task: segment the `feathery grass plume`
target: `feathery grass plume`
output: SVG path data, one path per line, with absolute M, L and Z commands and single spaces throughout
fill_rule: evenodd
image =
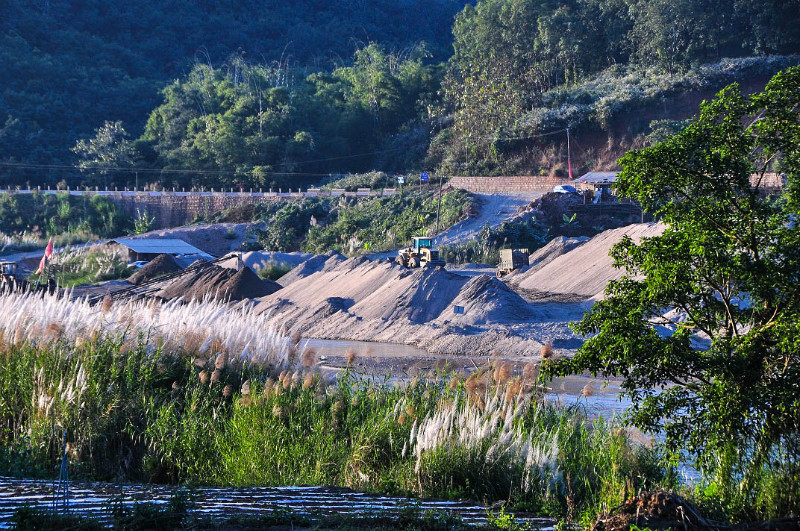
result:
M 529 362 L 523 366 L 522 377 L 525 383 L 535 383 L 538 379 L 539 370 L 539 366 L 534 362 Z
M 230 384 L 226 384 L 223 389 L 222 393 L 224 398 L 229 398 L 232 396 L 233 392 L 233 386 Z
M 554 354 L 554 350 L 552 344 L 553 343 L 548 343 L 544 345 L 543 345 L 540 350 L 540 354 L 542 359 L 548 359 L 552 358 Z
M 247 396 L 250 395 L 251 391 L 251 383 L 250 379 L 246 379 L 243 383 L 241 387 L 241 391 L 240 391 L 243 396 Z
M 218 352 L 217 356 L 216 356 L 214 365 L 216 369 L 222 370 L 226 368 L 228 364 L 228 356 L 227 352 L 222 351 L 222 352 L 218 349 L 212 348 L 212 352 Z
M 594 387 L 592 383 L 593 382 L 589 382 L 583 387 L 582 391 L 582 395 L 585 397 L 589 397 L 593 395 L 595 391 Z
M 280 419 L 284 418 L 283 417 L 284 411 L 282 407 L 278 404 L 275 404 L 272 409 L 272 415 L 277 418 Z
M 212 385 L 215 384 L 220 383 L 222 379 L 222 371 L 219 369 L 215 369 L 211 375 L 211 379 L 210 380 Z
M 513 370 L 511 363 L 507 362 L 501 362 L 495 364 L 495 369 L 493 375 L 494 380 L 496 383 L 503 384 L 507 382 L 511 377 Z
M 315 364 L 317 359 L 316 355 L 316 351 L 310 348 L 306 348 L 303 353 L 301 360 L 301 365 L 306 368 L 310 368 Z
M 172 390 L 178 390 L 180 389 L 180 385 L 178 381 L 176 380 L 177 381 L 173 381 L 172 386 L 171 385 Z
M 272 393 L 275 386 L 275 380 L 271 377 L 266 380 L 264 384 L 264 388 L 262 393 L 265 398 L 268 398 Z
M 302 388 L 303 390 L 307 390 L 312 387 L 315 383 L 316 381 L 316 377 L 314 373 L 313 373 L 308 372 L 305 376 L 303 380 Z
M 347 348 L 349 349 L 346 352 L 345 357 L 346 365 L 349 367 L 353 364 L 357 356 L 356 352 L 351 348 Z
M 195 357 L 192 361 L 192 364 L 197 368 L 201 369 L 205 368 L 208 364 L 208 360 L 204 358 L 199 357 Z
M 103 299 L 101 309 L 103 313 L 109 313 L 111 310 L 114 304 L 113 298 L 108 293 Z
M 397 418 L 397 422 L 399 425 L 403 425 L 406 423 L 407 419 L 405 413 L 401 413 L 399 417 Z
M 25 340 L 26 335 L 24 326 L 21 322 L 14 328 L 14 334 L 13 345 L 21 345 Z
M 198 378 L 201 383 L 206 385 L 209 381 L 209 375 L 208 370 L 204 369 L 198 374 Z
M 239 398 L 239 402 L 240 406 L 245 407 L 249 407 L 253 405 L 254 403 L 253 398 L 250 396 L 242 396 Z
M 302 340 L 302 336 L 300 332 L 296 330 L 292 333 L 291 338 L 292 345 L 296 347 L 300 342 Z
M 48 324 L 45 330 L 45 336 L 52 338 L 53 341 L 57 341 L 63 336 L 64 332 L 64 326 L 56 322 L 52 322 Z
M 302 374 L 300 370 L 297 370 L 293 372 L 289 381 L 290 383 L 290 388 L 293 389 L 297 388 L 301 385 L 302 379 Z

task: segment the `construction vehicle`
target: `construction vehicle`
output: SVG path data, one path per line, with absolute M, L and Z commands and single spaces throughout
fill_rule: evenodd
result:
M 399 250 L 395 262 L 405 267 L 410 268 L 424 267 L 428 266 L 433 267 L 437 266 L 442 267 L 446 265 L 445 261 L 440 259 L 438 250 L 432 249 L 432 242 L 431 238 L 423 237 L 414 237 L 412 246 Z
M 528 265 L 529 259 L 529 253 L 527 249 L 500 249 L 500 261 L 498 265 L 498 269 L 496 274 L 499 279 L 515 270 L 516 270 Z

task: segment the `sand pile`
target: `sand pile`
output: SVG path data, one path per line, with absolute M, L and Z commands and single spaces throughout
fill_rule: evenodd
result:
M 245 267 L 238 271 L 228 268 L 211 265 L 193 268 L 168 284 L 158 292 L 157 296 L 167 299 L 173 299 L 180 298 L 186 301 L 208 298 L 221 301 L 242 300 L 248 298 L 262 297 L 271 294 L 280 289 L 279 285 L 273 281 L 260 279 L 250 268 Z
M 477 324 L 510 323 L 529 320 L 535 318 L 535 313 L 532 307 L 528 304 L 515 292 L 494 276 L 482 275 L 472 278 L 462 287 L 457 298 L 453 302 L 453 306 L 460 306 L 464 308 L 464 314 L 454 314 L 452 321 L 464 324 Z
M 256 309 L 260 312 L 270 314 L 276 323 L 311 337 L 375 341 L 416 344 L 435 352 L 463 353 L 504 348 L 511 352 L 537 352 L 543 343 L 531 335 L 520 334 L 510 328 L 529 326 L 527 320 L 535 316 L 534 308 L 493 276 L 466 277 L 440 268 L 425 268 L 409 270 L 385 261 L 371 261 L 363 257 L 340 262 L 340 258 L 334 257 L 317 263 L 316 272 L 289 283 L 279 292 L 261 299 Z
M 535 271 L 546 265 L 553 260 L 590 240 L 589 236 L 577 237 L 570 237 L 558 236 L 530 255 L 528 263 L 530 267 L 524 271 Z
M 652 237 L 661 234 L 664 229 L 663 225 L 652 223 L 630 225 L 617 229 L 608 230 L 592 238 L 588 241 L 538 267 L 534 267 L 524 272 L 517 274 L 513 280 L 514 287 L 533 299 L 557 299 L 566 297 L 572 300 L 583 300 L 595 297 L 601 297 L 608 280 L 617 279 L 624 274 L 623 270 L 614 268 L 609 252 L 614 244 L 619 242 L 626 235 L 637 241 L 644 237 Z
M 127 280 L 135 285 L 172 273 L 183 270 L 172 256 L 167 254 L 161 254 L 140 269 Z
M 329 271 L 345 261 L 346 259 L 343 255 L 336 253 L 325 255 L 319 255 L 313 256 L 301 263 L 278 280 L 279 284 L 285 287 L 298 280 L 321 271 Z

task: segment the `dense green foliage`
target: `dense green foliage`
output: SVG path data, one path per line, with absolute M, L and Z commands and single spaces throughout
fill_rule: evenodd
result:
M 559 157 L 560 137 L 536 137 L 565 127 L 602 129 L 618 110 L 657 104 L 671 93 L 721 85 L 717 75 L 694 67 L 726 57 L 796 53 L 800 48 L 800 9 L 796 2 L 696 0 L 482 0 L 473 5 L 465 0 L 352 2 L 258 5 L 251 2 L 202 6 L 177 2 L 159 3 L 86 0 L 9 0 L 0 7 L 0 69 L 5 75 L 0 100 L 0 183 L 10 183 L 131 184 L 157 181 L 164 185 L 284 187 L 310 184 L 327 173 L 370 169 L 407 170 L 436 165 L 449 172 L 549 171 Z M 593 91 L 607 80 L 629 86 L 603 93 Z M 87 168 L 112 165 L 116 171 L 90 172 Z M 758 74 L 740 68 L 737 79 Z M 645 132 L 646 125 L 634 124 L 632 133 Z M 665 110 L 662 119 L 684 119 Z
M 127 226 L 129 220 L 119 212 L 115 204 L 110 199 L 100 196 L 71 196 L 64 192 L 56 195 L 50 194 L 0 194 L 0 231 L 8 235 L 27 233 L 41 237 L 61 235 L 65 233 L 78 233 L 90 240 L 92 235 L 102 237 L 113 237 L 122 234 Z
M 142 0 L 118 1 L 82 0 L 8 0 L 0 3 L 0 70 L 3 74 L 0 102 L 0 161 L 73 164 L 69 150 L 79 138 L 88 138 L 103 122 L 121 120 L 134 136 L 138 136 L 149 113 L 159 102 L 159 89 L 190 70 L 195 63 L 219 65 L 233 55 L 291 68 L 331 71 L 331 65 L 347 62 L 355 49 L 376 41 L 391 50 L 404 50 L 424 41 L 437 61 L 447 58 L 451 39 L 449 30 L 454 14 L 464 6 L 463 1 L 449 0 L 398 2 L 383 0 L 365 3 L 349 1 L 329 3 L 310 0 L 288 3 L 233 2 L 201 4 L 176 1 L 153 3 Z M 4 170 L 0 182 L 54 182 L 76 176 L 74 171 Z
M 595 96 L 588 87 L 581 90 L 581 83 L 612 66 L 610 78 L 620 78 L 618 70 L 621 65 L 625 74 L 653 78 L 662 86 L 674 85 L 673 76 L 681 77 L 693 64 L 715 62 L 724 57 L 797 53 L 800 49 L 800 6 L 796 2 L 693 0 L 572 0 L 553 2 L 538 0 L 484 0 L 461 11 L 454 25 L 454 52 L 444 86 L 447 104 L 454 113 L 454 126 L 444 131 L 434 144 L 433 159 L 461 172 L 513 171 L 507 158 L 523 158 L 523 170 L 538 171 L 534 164 L 543 154 L 525 152 L 553 144 L 551 139 L 536 140 L 538 135 L 569 127 L 575 129 L 586 124 L 584 113 L 591 112 Z M 649 103 L 647 96 L 635 87 L 630 92 L 618 91 L 606 103 L 634 107 Z M 579 88 L 567 106 L 556 101 L 564 96 L 562 89 Z M 685 90 L 692 84 L 674 87 Z M 711 80 L 711 86 L 722 87 Z
M 313 253 L 327 253 L 335 251 L 350 255 L 373 251 L 380 251 L 408 245 L 412 237 L 418 235 L 432 235 L 436 228 L 436 219 L 439 202 L 439 194 L 422 188 L 385 197 L 335 198 L 308 198 L 296 201 L 282 201 L 262 205 L 250 215 L 260 217 L 265 223 L 265 229 L 257 230 L 259 245 L 263 248 L 272 251 L 294 251 L 301 250 Z M 442 195 L 439 225 L 440 231 L 465 218 L 473 200 L 471 195 L 463 190 L 452 190 Z
M 800 229 L 797 224 L 800 206 L 800 66 L 775 76 L 763 92 L 744 97 L 736 85 L 721 91 L 714 101 L 704 104 L 699 115 L 683 132 L 656 146 L 629 153 L 621 162 L 624 168 L 616 185 L 618 194 L 635 199 L 665 223 L 664 234 L 635 243 L 627 238 L 611 251 L 618 267 L 624 267 L 628 275 L 609 284 L 606 295 L 576 327 L 577 331 L 592 336 L 573 359 L 560 362 L 560 372 L 584 371 L 624 377 L 623 387 L 633 400 L 631 420 L 644 429 L 665 432 L 667 447 L 676 454 L 688 451 L 707 482 L 707 492 L 732 507 L 745 519 L 800 513 L 800 278 Z M 789 184 L 779 196 L 767 196 L 759 184 L 767 171 L 784 172 Z
M 356 51 L 352 66 L 338 67 L 331 72 L 306 75 L 290 68 L 252 65 L 240 58 L 232 58 L 221 69 L 198 63 L 185 80 L 175 82 L 164 90 L 165 102 L 153 111 L 138 146 L 145 164 L 160 168 L 201 170 L 196 174 L 182 173 L 166 178 L 180 186 L 232 186 L 240 183 L 245 187 L 276 189 L 319 180 L 320 174 L 339 169 L 369 169 L 376 164 L 376 151 L 381 151 L 382 143 L 405 123 L 425 115 L 427 102 L 431 100 L 439 84 L 439 70 L 423 64 L 427 52 L 422 47 L 401 53 L 387 53 L 375 44 Z
M 413 236 L 434 235 L 440 195 L 429 192 L 412 192 L 342 204 L 332 210 L 324 223 L 310 229 L 303 247 L 306 251 L 319 253 L 335 249 L 350 255 L 357 250 L 374 251 L 392 249 L 409 245 Z M 471 195 L 461 189 L 442 194 L 439 221 L 440 231 L 465 218 L 466 212 L 472 201 Z

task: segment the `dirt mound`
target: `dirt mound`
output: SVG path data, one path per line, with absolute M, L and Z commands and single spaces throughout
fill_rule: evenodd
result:
M 494 276 L 482 275 L 472 278 L 463 286 L 456 299 L 452 302 L 453 306 L 460 306 L 463 310 L 463 314 L 454 314 L 451 320 L 463 324 L 477 325 L 478 324 L 509 323 L 528 320 L 534 317 L 534 312 L 530 305 L 515 292 Z
M 301 263 L 279 279 L 278 283 L 285 287 L 296 281 L 307 277 L 318 272 L 331 270 L 346 260 L 343 255 L 337 253 L 333 253 L 329 255 L 316 255 Z
M 234 274 L 222 287 L 219 291 L 226 300 L 242 300 L 248 298 L 257 298 L 272 294 L 282 288 L 278 283 L 267 279 L 261 279 L 253 270 L 248 267 L 244 267 Z
M 543 267 L 553 260 L 590 240 L 587 236 L 569 238 L 562 236 L 558 236 L 530 255 L 528 263 L 530 267 L 526 271 L 533 272 Z
M 137 285 L 164 275 L 183 270 L 172 256 L 167 254 L 161 254 L 140 269 L 127 280 L 135 285 Z
M 612 246 L 621 240 L 626 235 L 637 241 L 644 237 L 652 237 L 663 233 L 664 225 L 645 222 L 603 232 L 566 253 L 556 257 L 540 267 L 534 267 L 517 275 L 514 279 L 514 286 L 529 295 L 546 294 L 548 299 L 554 296 L 568 296 L 576 300 L 602 296 L 603 291 L 609 280 L 618 279 L 624 274 L 623 270 L 614 268 L 609 252 Z
M 665 491 L 657 491 L 645 493 L 627 501 L 606 515 L 599 517 L 592 527 L 592 531 L 628 531 L 634 526 L 656 530 L 677 529 L 705 529 L 709 527 L 708 523 L 700 514 L 696 507 L 679 496 Z
M 410 270 L 386 261 L 358 258 L 342 261 L 339 256 L 323 261 L 319 259 L 311 274 L 288 283 L 280 292 L 261 298 L 255 311 L 270 315 L 275 322 L 309 337 L 415 344 L 434 352 L 461 354 L 500 349 L 508 352 L 527 353 L 537 352 L 543 343 L 530 331 L 537 326 L 533 321 L 534 308 L 492 275 L 481 275 L 474 277 L 459 275 L 442 268 L 422 268 Z M 552 326 L 548 331 L 554 336 L 565 332 Z
M 276 282 L 261 279 L 250 269 L 246 267 L 238 271 L 228 268 L 212 265 L 208 265 L 203 267 L 193 268 L 168 284 L 157 295 L 166 299 L 201 300 L 207 297 L 216 300 L 223 301 L 242 300 L 248 298 L 262 297 L 273 293 L 281 288 Z

